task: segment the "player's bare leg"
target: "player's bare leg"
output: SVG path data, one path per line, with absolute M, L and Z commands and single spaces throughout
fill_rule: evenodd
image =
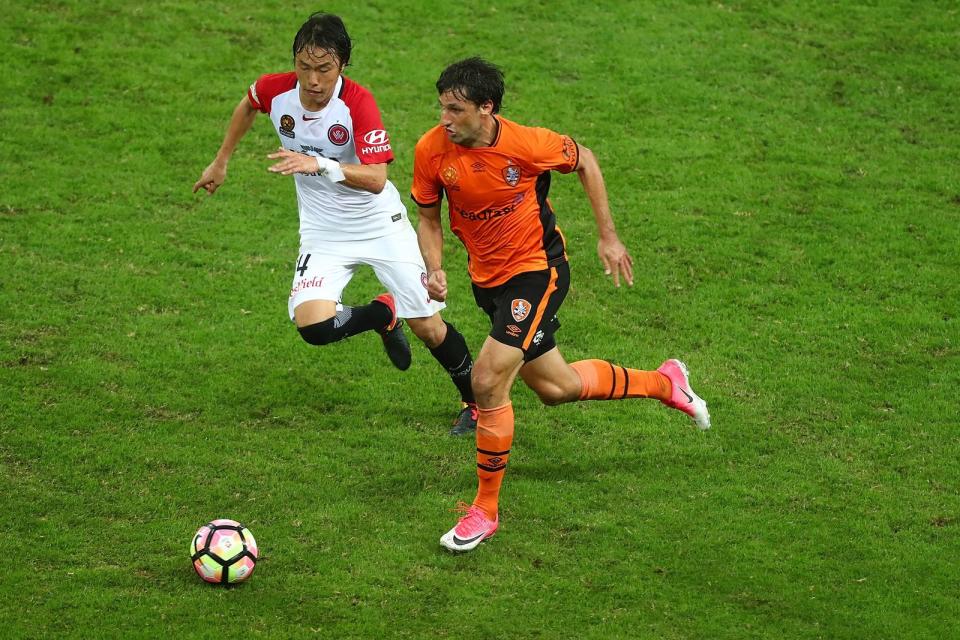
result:
M 298 328 L 300 328 L 325 321 L 333 318 L 336 313 L 336 302 L 328 300 L 311 300 L 298 305 L 294 310 L 294 320 Z
M 576 371 L 569 365 L 560 353 L 556 346 L 549 351 L 524 364 L 520 369 L 519 374 L 527 386 L 534 391 L 545 405 L 556 405 L 579 400 L 582 387 L 580 378 Z
M 488 336 L 474 364 L 473 379 L 473 385 L 479 408 L 486 409 L 497 407 L 510 402 L 510 390 L 517 375 L 523 364 L 523 352 L 518 348 L 506 345 Z
M 406 321 L 411 330 L 424 344 L 429 349 L 437 348 L 446 338 L 447 328 L 439 313 L 435 313 L 434 315 L 422 318 L 406 318 Z

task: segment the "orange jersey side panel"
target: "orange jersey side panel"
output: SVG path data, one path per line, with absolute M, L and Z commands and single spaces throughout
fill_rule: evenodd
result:
M 412 197 L 418 204 L 430 206 L 438 203 L 447 194 L 451 229 L 466 246 L 469 256 L 469 271 L 474 284 L 483 287 L 496 286 L 523 272 L 544 270 L 566 260 L 565 243 L 547 198 L 552 170 L 567 173 L 577 168 L 578 148 L 572 139 L 547 129 L 522 126 L 498 116 L 499 127 L 496 140 L 490 147 L 470 148 L 452 143 L 441 126 L 435 127 L 422 136 L 416 147 Z

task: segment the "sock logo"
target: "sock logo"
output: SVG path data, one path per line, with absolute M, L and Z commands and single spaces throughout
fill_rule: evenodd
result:
M 334 328 L 339 328 L 343 326 L 349 322 L 352 316 L 353 309 L 350 307 L 345 307 L 341 310 L 337 311 L 334 317 Z

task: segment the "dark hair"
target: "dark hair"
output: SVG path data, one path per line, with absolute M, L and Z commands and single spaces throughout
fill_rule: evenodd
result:
M 338 16 L 321 12 L 317 12 L 311 15 L 307 21 L 300 28 L 295 37 L 292 48 L 294 59 L 304 48 L 313 48 L 327 51 L 336 56 L 342 66 L 348 66 L 352 47 L 352 43 L 342 19 Z
M 472 57 L 449 65 L 441 74 L 436 84 L 439 95 L 449 91 L 461 98 L 480 106 L 488 100 L 493 102 L 493 113 L 499 113 L 504 93 L 504 77 L 502 71 L 495 65 L 479 57 Z

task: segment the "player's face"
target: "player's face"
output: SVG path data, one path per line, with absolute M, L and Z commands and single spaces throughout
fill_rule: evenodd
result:
M 295 58 L 295 70 L 299 85 L 299 95 L 302 106 L 309 111 L 318 111 L 325 107 L 331 98 L 342 69 L 339 59 L 331 52 L 307 47 L 300 51 Z
M 492 128 L 492 102 L 479 105 L 465 99 L 454 91 L 446 91 L 439 96 L 440 112 L 440 123 L 444 128 L 449 139 L 459 145 L 469 147 L 487 146 L 493 142 L 489 139 Z

